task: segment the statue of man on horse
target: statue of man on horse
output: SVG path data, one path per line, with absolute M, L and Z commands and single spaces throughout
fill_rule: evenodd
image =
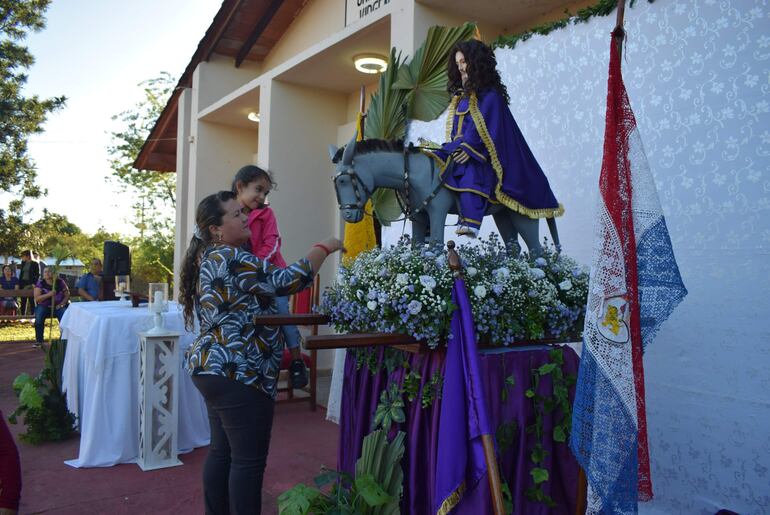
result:
M 405 215 L 413 221 L 413 242 L 443 242 L 444 224 L 448 213 L 459 214 L 457 234 L 473 237 L 477 235 L 483 216 L 491 213 L 506 245 L 517 245 L 517 236 L 521 235 L 531 254 L 540 254 L 538 218 L 546 218 L 557 249 L 559 242 L 554 218 L 563 214 L 564 208 L 557 201 L 543 172 L 523 137 L 508 107 L 508 93 L 500 78 L 493 51 L 479 40 L 459 42 L 448 56 L 448 91 L 453 95 L 447 118 L 446 144 L 434 148 L 406 149 L 399 143 L 368 140 L 356 143 L 355 138 L 342 150 L 330 146 L 330 154 L 336 166 L 334 184 L 343 217 L 348 222 L 358 222 L 363 215 L 363 207 L 375 188 L 395 189 Z

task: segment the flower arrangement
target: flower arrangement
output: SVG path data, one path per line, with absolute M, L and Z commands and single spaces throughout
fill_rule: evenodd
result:
M 536 340 L 546 338 L 576 338 L 582 329 L 588 286 L 588 270 L 570 258 L 559 254 L 546 242 L 543 255 L 536 258 L 511 256 L 499 238 L 493 234 L 477 246 L 459 245 L 458 252 L 464 264 L 466 286 L 471 300 L 478 341 L 492 345 L 507 346 L 517 340 Z M 427 342 L 432 349 L 448 337 L 451 315 L 455 308 L 451 300 L 452 277 L 443 248 L 414 248 L 406 237 L 396 245 L 382 249 L 372 249 L 343 264 L 334 285 L 325 292 L 320 308 L 339 332 L 383 332 L 407 334 Z

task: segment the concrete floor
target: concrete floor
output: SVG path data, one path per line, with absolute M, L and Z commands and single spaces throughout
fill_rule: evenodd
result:
M 203 507 L 200 477 L 207 450 L 202 447 L 180 457 L 183 466 L 143 473 L 134 463 L 105 468 L 76 469 L 63 464 L 64 460 L 78 456 L 79 434 L 66 441 L 35 446 L 19 441 L 18 434 L 24 432 L 23 425 L 9 425 L 18 445 L 22 463 L 23 486 L 20 514 L 47 513 L 64 514 L 103 513 L 113 515 L 127 513 L 203 513 Z M 263 489 L 263 514 L 277 513 L 277 496 L 300 481 L 309 484 L 322 466 L 335 468 L 338 440 L 338 426 L 325 420 L 325 409 L 320 407 L 312 413 L 306 403 L 279 403 L 276 408 L 270 452 Z M 0 409 L 6 418 L 15 408 L 17 404 L 11 385 L 14 378 L 23 371 L 35 376 L 42 368 L 44 353 L 27 343 L 0 343 Z M 319 402 L 326 403 L 330 380 L 329 375 L 319 377 Z

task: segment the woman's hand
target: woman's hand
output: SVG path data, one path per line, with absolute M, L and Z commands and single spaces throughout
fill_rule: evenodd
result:
M 344 253 L 347 252 L 343 245 L 342 241 L 335 237 L 330 237 L 320 242 L 320 243 L 328 249 L 331 254 L 338 250 Z

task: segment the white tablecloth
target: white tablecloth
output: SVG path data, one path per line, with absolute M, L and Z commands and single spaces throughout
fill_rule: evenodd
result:
M 139 333 L 152 327 L 152 316 L 145 306 L 134 308 L 129 303 L 124 305 L 117 301 L 107 302 L 82 302 L 70 304 L 61 321 L 62 337 L 68 341 L 63 371 L 63 387 L 66 393 L 69 410 L 77 416 L 81 438 L 78 458 L 64 462 L 74 467 L 95 467 L 134 462 L 138 456 L 139 426 Z M 164 324 L 167 329 L 181 333 L 180 347 L 178 447 L 181 452 L 209 444 L 209 427 L 204 401 L 183 368 L 183 354 L 194 340 L 194 335 L 185 331 L 182 314 L 177 303 L 170 302 L 169 312 L 164 314 Z

